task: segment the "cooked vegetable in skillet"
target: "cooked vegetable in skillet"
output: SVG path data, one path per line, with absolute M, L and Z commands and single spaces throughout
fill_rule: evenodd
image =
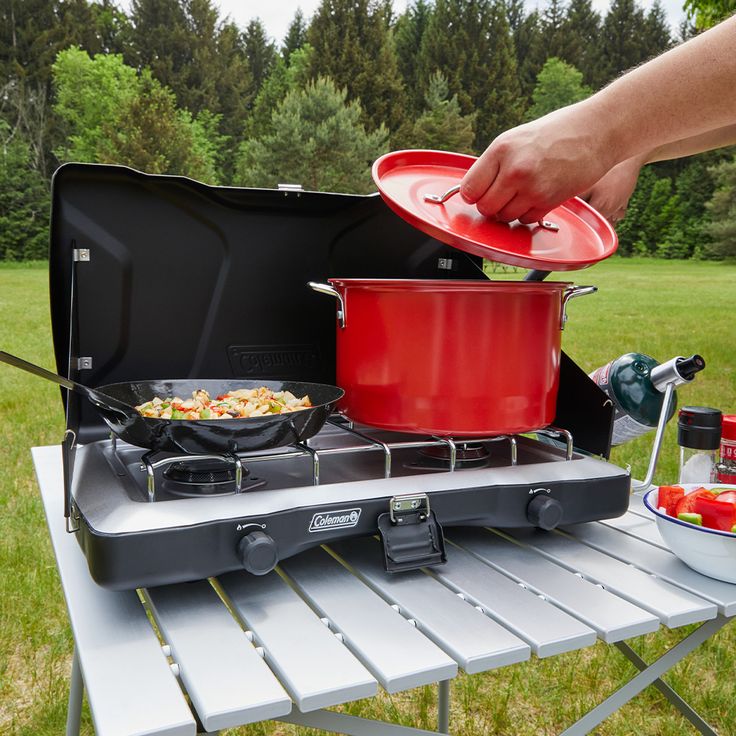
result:
M 249 418 L 273 414 L 282 414 L 302 410 L 312 406 L 309 396 L 298 398 L 289 391 L 275 391 L 264 386 L 256 388 L 244 388 L 231 390 L 212 399 L 206 390 L 199 389 L 192 392 L 192 398 L 184 400 L 178 397 L 161 398 L 157 396 L 151 400 L 135 407 L 142 417 L 181 420 Z

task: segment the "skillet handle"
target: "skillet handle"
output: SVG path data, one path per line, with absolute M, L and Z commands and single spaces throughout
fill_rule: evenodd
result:
M 339 303 L 339 308 L 337 312 L 338 321 L 341 328 L 345 328 L 346 324 L 346 308 L 345 301 L 340 293 L 333 287 L 331 285 L 317 282 L 308 282 L 308 285 L 313 291 L 331 296 L 337 299 Z
M 574 298 L 595 293 L 598 290 L 596 286 L 572 286 L 564 292 L 562 300 L 562 307 L 560 323 L 560 329 L 564 330 L 568 318 L 566 311 L 567 303 Z
M 84 396 L 95 405 L 120 414 L 129 419 L 136 417 L 137 413 L 133 408 L 113 397 L 57 374 L 4 351 L 0 351 L 0 361 L 61 386 Z

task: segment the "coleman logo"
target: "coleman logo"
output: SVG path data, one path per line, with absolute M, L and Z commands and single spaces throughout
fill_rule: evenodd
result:
M 362 509 L 358 508 L 344 509 L 316 513 L 312 518 L 309 528 L 309 532 L 317 532 L 335 529 L 355 527 L 358 523 Z

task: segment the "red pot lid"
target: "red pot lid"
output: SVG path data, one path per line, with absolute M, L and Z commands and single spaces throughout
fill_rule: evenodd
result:
M 497 222 L 480 214 L 475 206 L 465 202 L 459 194 L 449 197 L 443 204 L 426 200 L 428 195 L 440 196 L 457 186 L 477 158 L 468 155 L 431 150 L 406 150 L 385 154 L 374 163 L 372 171 L 373 178 L 383 198 L 392 210 L 413 226 L 441 241 L 471 254 L 510 265 L 537 270 L 564 271 L 584 268 L 608 257 L 616 250 L 618 242 L 615 232 L 606 219 L 581 199 L 574 197 L 548 213 L 544 221 L 547 226 Z

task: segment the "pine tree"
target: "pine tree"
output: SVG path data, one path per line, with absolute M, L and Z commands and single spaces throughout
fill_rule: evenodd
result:
M 465 153 L 473 153 L 474 131 L 474 114 L 462 116 L 456 95 L 448 99 L 449 90 L 447 81 L 441 73 L 437 72 L 430 80 L 426 100 L 426 110 L 416 121 L 412 130 L 412 138 L 407 147 L 453 151 Z
M 301 8 L 298 8 L 293 19 L 288 28 L 287 33 L 284 39 L 281 52 L 284 59 L 287 63 L 291 54 L 302 47 L 306 43 L 307 27 Z
M 383 127 L 368 134 L 361 122 L 362 112 L 357 101 L 348 102 L 346 90 L 338 90 L 332 80 L 320 78 L 303 89 L 289 92 L 274 113 L 272 132 L 256 139 L 247 140 L 241 147 L 238 171 L 238 183 L 245 186 L 274 187 L 280 182 L 300 183 L 308 190 L 366 193 L 373 189 L 369 168 L 373 160 L 387 151 L 388 131 Z
M 405 117 L 405 91 L 398 68 L 396 53 L 385 17 L 385 5 L 375 0 L 322 0 L 308 31 L 308 41 L 314 49 L 310 71 L 311 78 L 321 76 L 333 79 L 339 88 L 346 88 L 349 100 L 359 100 L 363 111 L 363 121 L 370 130 L 385 124 L 392 130 L 398 129 Z
M 712 197 L 708 203 L 709 220 L 706 229 L 711 238 L 711 243 L 707 246 L 706 256 L 714 258 L 732 258 L 736 256 L 736 158 L 721 163 L 710 170 L 715 182 L 715 190 Z
M 644 217 L 646 207 L 649 201 L 652 189 L 658 179 L 651 166 L 646 166 L 640 173 L 636 187 L 629 201 L 625 218 L 617 224 L 616 229 L 619 241 L 618 254 L 622 256 L 632 256 L 635 252 L 635 244 L 642 239 L 642 231 L 645 225 Z
M 648 199 L 641 215 L 638 236 L 634 244 L 634 251 L 641 255 L 655 255 L 659 245 L 666 237 L 670 223 L 671 214 L 670 207 L 672 195 L 672 183 L 669 178 L 663 177 L 655 180 L 651 188 Z
M 591 0 L 570 0 L 563 26 L 564 32 L 569 40 L 569 48 L 568 55 L 564 60 L 582 72 L 584 83 L 594 89 L 600 87 L 602 83 L 600 76 L 601 56 L 600 45 L 601 37 L 601 19 L 599 14 L 593 10 Z
M 394 30 L 394 35 L 398 66 L 413 112 L 420 112 L 424 101 L 417 66 L 417 59 L 422 43 L 423 37 L 431 16 L 432 8 L 427 0 L 415 0 L 397 20 Z
M 426 88 L 430 77 L 438 70 L 448 79 L 450 94 L 457 95 L 463 115 L 477 112 L 475 148 L 482 149 L 499 133 L 519 122 L 522 107 L 518 80 L 516 74 L 516 58 L 505 9 L 500 3 L 489 0 L 437 0 L 434 11 L 425 33 L 418 63 L 421 85 Z
M 30 147 L 19 135 L 15 134 L 4 120 L 0 119 L 0 260 L 25 260 L 46 258 L 48 251 L 48 215 L 50 204 L 48 183 L 34 167 Z
M 533 120 L 557 109 L 572 104 L 588 97 L 592 90 L 584 85 L 582 73 L 572 66 L 555 57 L 548 59 L 537 78 L 537 84 L 533 92 L 533 103 L 526 113 L 526 120 Z
M 244 33 L 244 44 L 245 54 L 248 60 L 252 78 L 253 88 L 252 93 L 256 94 L 267 77 L 276 61 L 277 55 L 275 43 L 268 36 L 266 30 L 259 18 L 250 21 Z
M 568 32 L 567 23 L 568 12 L 563 0 L 548 0 L 541 16 L 541 29 L 542 33 L 540 38 L 543 42 L 547 58 L 554 57 L 567 61 L 573 57 L 573 40 Z
M 666 11 L 659 0 L 655 0 L 646 17 L 642 35 L 643 35 L 643 51 L 645 58 L 650 58 L 660 54 L 670 48 L 673 42 L 672 36 L 668 20 Z
M 644 37 L 646 18 L 642 9 L 635 0 L 612 0 L 611 4 L 604 20 L 601 33 L 601 82 L 605 83 L 647 59 L 649 54 Z
M 539 14 L 536 10 L 527 14 L 525 0 L 506 0 L 506 11 L 516 54 L 517 75 L 519 80 L 521 94 L 526 102 L 530 101 L 532 92 L 536 82 L 536 78 L 546 59 L 547 55 L 542 38 L 541 23 Z

